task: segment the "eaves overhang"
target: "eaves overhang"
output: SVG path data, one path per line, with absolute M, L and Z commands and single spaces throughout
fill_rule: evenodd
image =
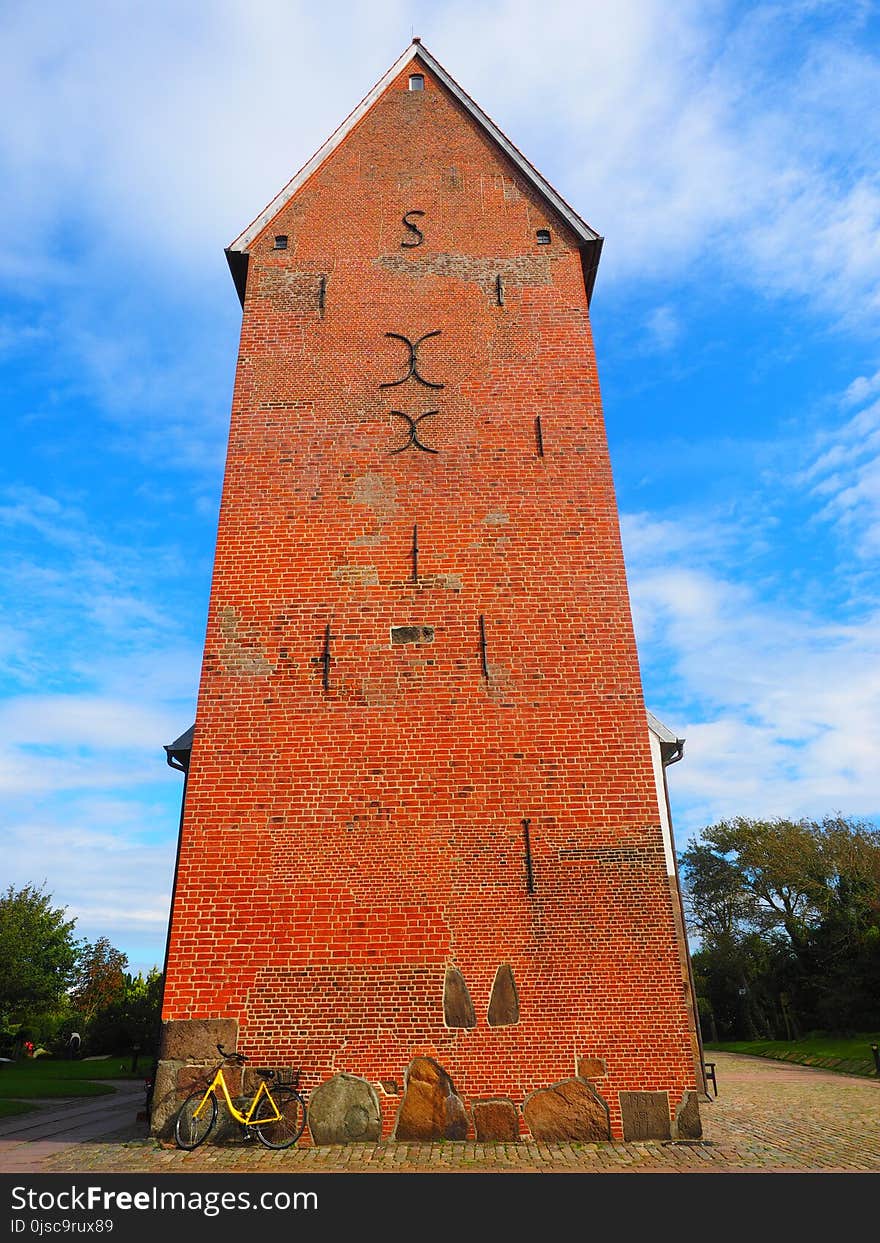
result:
M 650 730 L 658 738 L 663 766 L 665 767 L 682 759 L 684 754 L 685 739 L 679 737 L 664 724 L 651 712 L 646 710 L 647 722 Z
M 166 753 L 166 760 L 169 766 L 179 771 L 188 772 L 194 736 L 195 724 L 193 724 L 173 742 L 164 746 Z
M 462 89 L 425 47 L 416 39 L 323 145 L 255 219 L 226 249 L 227 259 L 240 301 L 244 305 L 250 245 L 261 232 L 343 141 L 408 64 L 418 61 L 433 74 L 473 118 L 486 134 L 511 161 L 552 212 L 562 219 L 578 240 L 584 275 L 588 304 L 591 298 L 603 242 L 603 238 L 580 217 L 483 111 Z

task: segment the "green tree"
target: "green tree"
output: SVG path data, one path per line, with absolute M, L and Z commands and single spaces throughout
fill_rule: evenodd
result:
M 820 1026 L 857 1030 L 871 1029 L 880 1026 L 880 836 L 873 827 L 861 824 L 851 827 L 837 819 L 824 822 L 825 836 L 817 903 L 819 918 L 809 942 L 805 991 Z
M 701 1016 L 706 1020 L 709 1037 L 716 1039 L 738 1034 L 751 1038 L 771 1035 L 771 1023 L 767 1006 L 761 1002 L 761 979 L 756 967 L 758 944 L 753 930 L 758 914 L 757 902 L 746 887 L 737 866 L 711 845 L 695 843 L 680 856 L 688 930 L 699 938 L 701 949 L 692 957 Z
M 157 1049 L 160 1020 L 160 1008 L 163 976 L 155 967 L 147 974 L 125 975 L 123 991 L 113 1002 L 95 1016 L 89 1028 L 89 1044 L 95 1051 L 124 1052 L 136 1046 L 147 1055 Z
M 84 1025 L 88 1027 L 98 1014 L 122 998 L 125 991 L 127 956 L 111 945 L 108 938 L 102 936 L 93 944 L 86 942 L 81 948 L 74 985 L 70 997 L 72 1007 L 81 1015 Z
M 698 950 L 692 960 L 703 1034 L 709 1040 L 769 1038 L 779 1034 L 783 1019 L 771 985 L 776 975 L 773 959 L 776 948 L 752 932 L 739 940 Z
M 724 1026 L 727 1034 L 750 1038 L 772 1027 L 783 1037 L 796 1036 L 800 1026 L 839 1029 L 860 1025 L 870 1028 L 880 1021 L 880 830 L 870 823 L 835 815 L 819 821 L 737 818 L 706 827 L 680 858 L 688 926 L 699 939 L 699 989 L 719 1030 Z
M 79 947 L 73 936 L 75 920 L 66 920 L 66 909 L 52 906 L 52 896 L 42 888 L 31 884 L 17 891 L 11 884 L 0 898 L 0 1010 L 7 1022 L 20 1021 L 28 1012 L 45 1011 L 60 1004 L 73 979 L 78 960 Z
M 712 844 L 694 843 L 679 858 L 684 884 L 683 896 L 688 929 L 707 946 L 731 948 L 739 941 L 754 922 L 756 913 L 756 902 L 745 886 L 739 868 Z
M 753 903 L 751 922 L 760 932 L 781 928 L 788 937 L 796 956 L 804 951 L 812 928 L 820 921 L 822 903 L 830 898 L 824 879 L 823 853 L 828 853 L 828 843 L 823 841 L 822 825 L 810 821 L 762 820 L 739 817 L 707 828 L 701 835 L 702 840 L 715 855 L 729 861 L 743 892 Z

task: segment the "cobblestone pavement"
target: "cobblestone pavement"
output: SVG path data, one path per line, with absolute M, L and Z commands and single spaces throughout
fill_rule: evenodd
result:
M 229 1147 L 205 1146 L 189 1154 L 145 1138 L 142 1123 L 96 1140 L 56 1142 L 52 1152 L 39 1153 L 39 1144 L 17 1143 L 7 1131 L 0 1154 L 0 1170 L 45 1172 L 216 1173 L 423 1172 L 731 1172 L 880 1172 L 880 1082 L 761 1059 L 716 1053 L 719 1096 L 702 1105 L 704 1140 L 698 1143 L 547 1143 L 493 1144 L 468 1141 L 424 1144 L 362 1144 L 334 1147 L 299 1146 L 276 1154 L 256 1143 Z

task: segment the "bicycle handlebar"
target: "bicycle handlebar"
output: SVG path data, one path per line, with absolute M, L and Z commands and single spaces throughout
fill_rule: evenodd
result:
M 227 1052 L 219 1042 L 216 1047 L 224 1059 L 236 1061 L 240 1063 L 244 1063 L 248 1061 L 247 1057 L 237 1052 Z

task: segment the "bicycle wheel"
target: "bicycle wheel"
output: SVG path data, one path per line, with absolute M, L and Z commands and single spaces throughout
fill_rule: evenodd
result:
M 175 1137 L 177 1145 L 182 1149 L 190 1151 L 198 1147 L 207 1137 L 215 1124 L 218 1111 L 216 1099 L 212 1094 L 199 1115 L 195 1117 L 197 1108 L 206 1096 L 203 1090 L 193 1093 L 184 1101 L 178 1113 L 175 1125 Z
M 267 1147 L 274 1149 L 283 1149 L 292 1146 L 302 1134 L 306 1123 L 306 1105 L 300 1094 L 291 1088 L 280 1087 L 272 1089 L 272 1096 L 280 1114 L 280 1119 L 273 1119 L 270 1115 L 274 1113 L 269 1097 L 264 1097 L 259 1103 L 254 1127 L 261 1142 Z

